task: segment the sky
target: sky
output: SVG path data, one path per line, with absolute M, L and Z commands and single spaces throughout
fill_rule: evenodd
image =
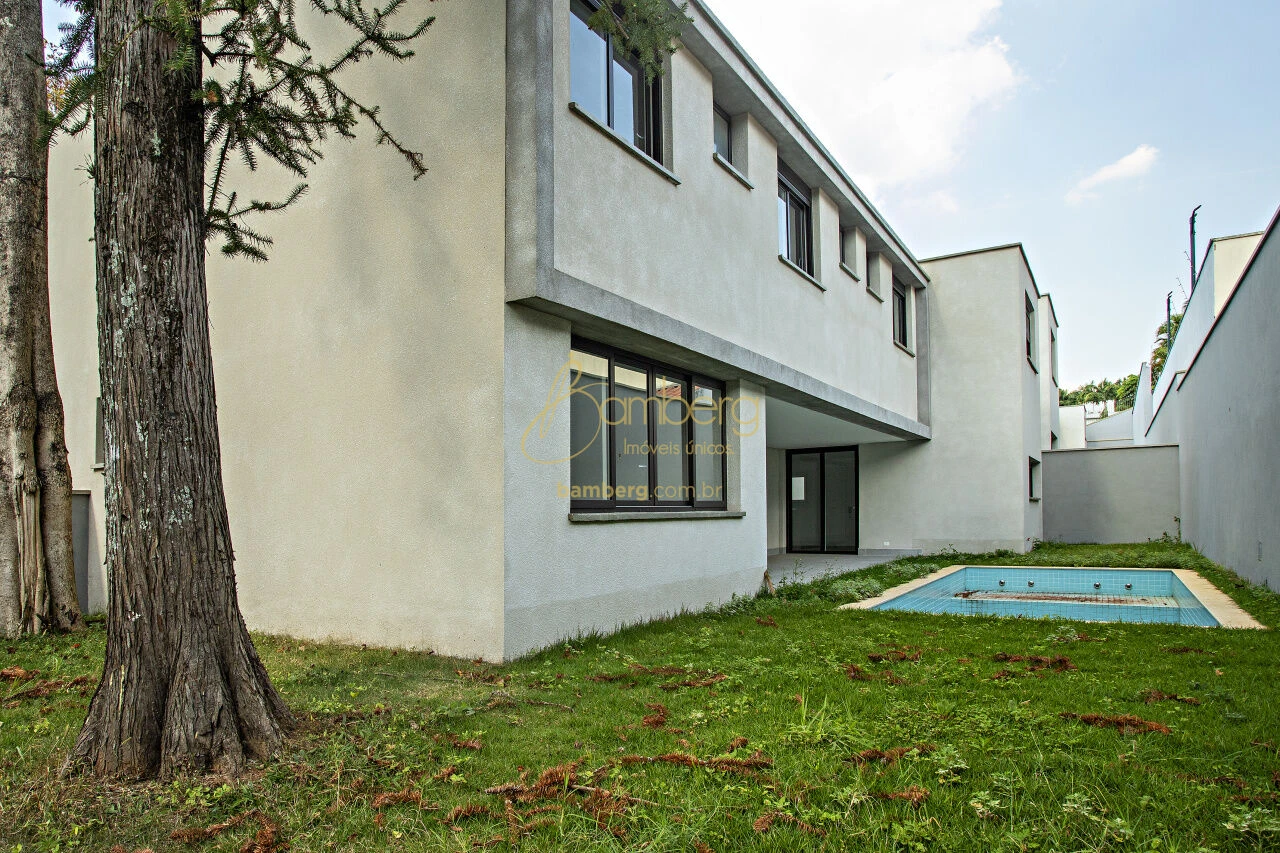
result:
M 1060 325 L 1060 379 L 1064 388 L 1135 372 L 1148 355 L 1170 291 L 1180 305 L 1189 289 L 1188 216 L 1200 204 L 1198 252 L 1202 254 L 1209 238 L 1263 230 L 1280 204 L 1280 54 L 1273 45 L 1280 28 L 1280 3 L 1268 0 L 905 0 L 707 0 L 708 4 L 858 183 L 918 259 L 1012 242 L 1023 242 L 1041 291 L 1051 293 Z M 53 39 L 65 9 L 45 0 L 46 37 Z
M 1013 242 L 1023 242 L 1040 290 L 1051 293 L 1060 323 L 1060 378 L 1064 388 L 1132 373 L 1149 357 L 1156 327 L 1164 321 L 1166 293 L 1174 291 L 1176 311 L 1190 286 L 1188 217 L 1200 205 L 1197 252 L 1201 257 L 1210 237 L 1264 230 L 1280 203 L 1280 54 L 1273 45 L 1280 28 L 1280 3 L 1227 0 L 1211 4 L 1181 0 L 792 0 L 707 0 L 709 5 L 871 199 L 918 259 Z

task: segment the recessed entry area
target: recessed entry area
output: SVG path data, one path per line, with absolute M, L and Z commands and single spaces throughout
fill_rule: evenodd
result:
M 788 451 L 786 479 L 787 501 L 787 551 L 799 553 L 841 553 L 856 554 L 858 549 L 858 451 L 856 446 Z

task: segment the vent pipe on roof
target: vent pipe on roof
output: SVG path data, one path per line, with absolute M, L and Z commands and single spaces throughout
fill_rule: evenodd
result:
M 1196 222 L 1198 211 L 1202 205 L 1197 205 L 1193 210 L 1189 221 L 1190 231 L 1190 280 L 1193 293 L 1197 282 L 1196 228 Z

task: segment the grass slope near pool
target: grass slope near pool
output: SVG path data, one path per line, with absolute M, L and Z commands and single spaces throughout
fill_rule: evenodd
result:
M 468 850 L 475 845 L 524 850 L 1263 850 L 1280 844 L 1280 641 L 1275 632 L 839 611 L 834 606 L 950 564 L 1107 565 L 1193 568 L 1218 585 L 1267 626 L 1280 624 L 1280 596 L 1241 581 L 1182 545 L 1153 544 L 1098 547 L 1042 546 L 1028 555 L 956 555 L 901 561 L 851 576 L 783 586 L 777 595 L 572 643 L 502 667 L 408 653 L 311 644 L 280 637 L 257 637 L 259 651 L 303 725 L 278 760 L 237 781 L 203 778 L 110 787 L 55 776 L 78 730 L 101 664 L 103 633 L 21 640 L 0 646 L 0 669 L 39 670 L 38 676 L 0 680 L 0 851 L 126 850 L 353 850 Z M 1169 733 L 1098 728 L 1062 714 L 1133 717 L 1167 726 Z M 174 840 L 176 830 L 222 823 L 256 809 L 277 830 L 269 833 L 256 815 L 201 840 Z M 527 770 L 525 802 L 515 791 L 510 823 L 503 797 L 483 790 L 519 780 Z M 576 774 L 528 792 L 545 768 L 577 761 Z M 490 810 L 444 822 L 456 808 L 474 804 Z M 865 751 L 916 747 L 886 760 Z M 1152 691 L 1180 697 L 1147 703 Z

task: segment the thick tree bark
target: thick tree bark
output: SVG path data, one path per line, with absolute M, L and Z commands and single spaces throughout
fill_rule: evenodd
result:
M 72 548 L 71 480 L 64 435 L 63 410 L 55 376 L 50 328 L 47 268 L 47 152 L 42 143 L 40 121 L 46 98 L 42 61 L 44 48 L 41 11 L 39 0 L 0 0 L 0 631 L 6 635 L 78 628 L 83 625 L 76 593 Z
M 119 50 L 106 67 L 95 109 L 96 181 L 95 221 L 100 369 L 106 432 L 106 557 L 109 575 L 108 636 L 103 677 L 68 765 L 102 775 L 137 778 L 203 770 L 234 774 L 251 758 L 264 758 L 275 750 L 292 718 L 257 656 L 238 607 L 230 535 L 223 488 L 206 302 L 203 123 L 194 95 L 202 80 L 199 60 L 178 72 L 165 67 L 181 50 L 174 38 L 140 21 L 155 9 L 151 0 L 97 0 L 98 56 Z

